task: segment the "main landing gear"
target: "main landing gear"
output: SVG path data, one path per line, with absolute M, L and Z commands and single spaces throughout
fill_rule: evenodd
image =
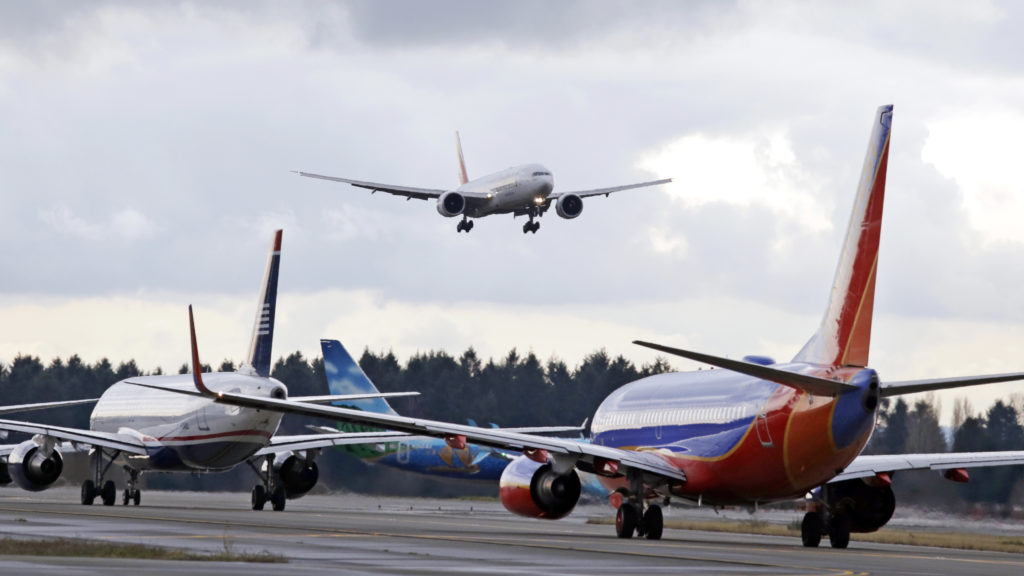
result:
M 457 232 L 461 232 L 465 231 L 467 234 L 473 229 L 474 225 L 474 221 L 470 220 L 464 216 L 463 220 L 460 221 L 457 225 Z
M 264 457 L 264 466 L 260 469 L 251 459 L 247 462 L 260 479 L 261 483 L 254 486 L 251 493 L 252 510 L 263 510 L 266 503 L 271 502 L 273 511 L 284 511 L 286 503 L 286 493 L 284 485 L 278 484 L 275 480 L 273 463 L 275 454 L 269 454 Z
M 841 549 L 847 548 L 850 542 L 851 524 L 849 515 L 842 512 L 828 514 L 822 510 L 811 510 L 805 514 L 801 524 L 801 537 L 804 547 L 818 547 L 824 534 L 828 534 L 832 548 Z
M 523 233 L 525 234 L 530 232 L 535 233 L 539 230 L 540 226 L 540 222 L 534 222 L 532 218 L 529 222 L 525 223 L 523 227 Z
M 102 505 L 111 506 L 116 502 L 117 491 L 115 483 L 111 480 L 103 480 L 113 463 L 120 454 L 120 450 L 108 455 L 102 448 L 94 448 L 90 454 L 90 465 L 92 478 L 84 480 L 81 486 L 81 505 L 92 505 L 97 497 L 101 498 Z M 125 470 L 129 477 L 128 485 L 124 491 L 123 502 L 126 506 L 130 501 L 137 505 L 141 502 L 141 491 L 136 487 L 140 472 L 126 465 Z
M 644 501 L 641 496 L 644 492 L 642 477 L 639 473 L 629 473 L 631 487 L 628 499 L 624 500 L 618 508 L 616 515 L 615 531 L 619 538 L 630 538 L 635 534 L 639 537 L 645 537 L 651 540 L 661 540 L 663 532 L 663 515 L 661 507 L 655 504 L 648 505 L 644 511 Z

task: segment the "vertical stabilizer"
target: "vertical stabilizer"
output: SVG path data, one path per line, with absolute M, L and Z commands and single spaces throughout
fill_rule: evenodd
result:
M 321 345 L 324 362 L 324 368 L 327 378 L 329 390 L 332 395 L 371 394 L 378 394 L 378 390 L 339 341 L 322 339 Z M 374 398 L 370 399 L 344 402 L 344 406 L 375 413 L 396 414 L 384 398 Z
M 257 312 L 253 329 L 249 353 L 245 364 L 253 369 L 260 376 L 269 377 L 270 373 L 272 357 L 272 346 L 276 308 L 276 302 L 282 235 L 282 230 L 277 230 L 274 235 L 262 285 Z
M 463 155 L 460 137 L 458 131 L 456 131 L 455 136 L 457 152 L 459 185 L 465 185 L 468 181 L 468 176 Z
M 877 110 L 856 197 L 843 248 L 833 284 L 829 304 L 819 329 L 793 361 L 836 366 L 841 365 L 864 366 L 868 364 L 877 265 L 893 107 L 887 104 Z

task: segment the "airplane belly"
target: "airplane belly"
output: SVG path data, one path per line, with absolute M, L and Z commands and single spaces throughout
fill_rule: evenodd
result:
M 199 444 L 161 445 L 149 450 L 146 464 L 139 468 L 160 471 L 166 471 L 227 470 L 246 460 L 265 445 L 260 442 L 250 442 L 234 440 L 226 440 Z

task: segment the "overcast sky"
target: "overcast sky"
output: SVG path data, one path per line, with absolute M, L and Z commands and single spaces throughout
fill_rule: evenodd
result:
M 733 357 L 756 353 L 789 360 L 815 329 L 825 305 L 876 106 L 895 104 L 871 363 L 885 380 L 1024 370 L 1024 179 L 1019 172 L 1024 141 L 1024 11 L 1018 3 L 914 2 L 217 2 L 25 2 L 0 5 L 0 332 L 0 362 L 21 354 L 137 361 L 143 369 L 175 370 L 188 356 L 186 305 L 195 304 L 202 358 L 211 363 L 244 357 L 272 229 L 285 228 L 275 352 L 319 355 L 319 337 L 340 338 L 352 351 L 392 349 L 403 360 L 416 351 L 477 349 L 484 357 L 501 356 L 514 347 L 575 365 L 599 347 L 642 364 L 656 355 L 628 344 L 636 337 Z M 470 178 L 520 163 L 540 162 L 552 170 L 559 191 L 673 177 L 674 184 L 586 200 L 582 217 L 569 221 L 548 212 L 537 235 L 522 235 L 522 219 L 492 215 L 466 235 L 427 202 L 410 201 L 295 175 L 293 169 L 428 188 L 457 185 L 453 131 L 460 130 Z M 976 409 L 1024 388 L 1024 383 L 971 390 Z M 948 413 L 956 393 L 942 396 Z

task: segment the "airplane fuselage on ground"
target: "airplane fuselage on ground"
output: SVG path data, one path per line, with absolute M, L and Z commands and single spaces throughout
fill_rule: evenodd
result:
M 203 397 L 180 395 L 130 384 L 122 380 L 108 388 L 97 402 L 90 420 L 90 428 L 95 431 L 131 435 L 139 439 L 146 449 L 146 454 L 125 455 L 126 460 L 137 470 L 176 471 L 214 471 L 230 469 L 249 458 L 260 449 L 268 445 L 280 425 L 281 415 L 253 409 L 219 405 Z M 261 396 L 284 398 L 288 395 L 285 386 L 277 380 L 235 373 L 208 373 L 202 379 L 214 390 L 235 391 Z M 135 383 L 155 383 L 185 390 L 194 390 L 193 375 L 186 374 L 130 378 Z

